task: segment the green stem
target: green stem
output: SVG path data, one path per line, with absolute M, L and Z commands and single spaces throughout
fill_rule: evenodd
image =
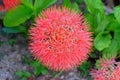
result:
M 54 76 L 54 78 L 55 78 L 61 75 L 63 71 L 60 71 L 59 73 Z

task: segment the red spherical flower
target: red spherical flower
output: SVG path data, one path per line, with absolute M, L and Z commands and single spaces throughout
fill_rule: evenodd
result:
M 74 11 L 71 11 L 70 9 L 62 7 L 63 8 L 59 8 L 54 7 L 50 8 L 46 9 L 48 10 L 43 11 L 41 15 L 35 19 L 35 27 L 32 27 L 29 32 L 30 32 L 30 49 L 33 54 L 34 57 L 39 60 L 45 65 L 51 69 L 56 71 L 63 70 L 68 70 L 78 65 L 82 64 L 82 62 L 88 58 L 88 54 L 89 54 L 91 50 L 92 44 L 91 32 L 88 32 L 89 28 L 89 27 L 84 20 L 83 16 Z
M 19 5 L 21 4 L 21 0 L 3 0 L 4 7 L 3 8 L 1 4 L 0 7 L 0 11 L 5 12 L 3 11 L 8 11 L 15 8 Z
M 0 11 L 3 12 L 4 12 L 4 8 L 1 4 L 0 6 Z
M 91 71 L 91 74 L 94 80 L 120 80 L 120 74 L 119 76 L 120 72 L 120 63 L 115 61 L 114 59 L 110 59 L 112 60 L 108 60 L 102 61 L 101 59 L 100 65 L 102 67 L 98 70 L 95 69 Z

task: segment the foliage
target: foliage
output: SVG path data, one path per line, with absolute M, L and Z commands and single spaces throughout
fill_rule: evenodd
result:
M 0 42 L 0 46 L 1 46 L 3 42 L 1 40 Z
M 17 70 L 16 75 L 20 77 L 20 80 L 27 80 L 27 78 L 31 77 L 31 73 L 26 71 L 18 71 Z
M 69 0 L 64 0 L 63 5 L 64 6 L 69 8 L 78 12 L 80 12 L 79 5 L 78 7 L 77 1 L 73 3 Z M 80 0 L 78 0 L 78 1 L 79 1 Z
M 18 7 L 7 12 L 6 13 L 4 17 L 4 18 L 3 22 L 5 27 L 4 31 L 8 33 L 17 33 L 24 32 L 28 31 L 24 29 L 28 29 L 24 27 L 28 27 L 28 25 L 26 25 L 26 21 L 30 21 L 28 20 L 32 21 L 33 19 L 33 17 L 40 15 L 40 12 L 44 9 L 55 3 L 57 0 L 46 0 L 48 1 L 44 0 L 34 0 L 36 1 L 32 0 L 22 0 L 22 4 L 18 6 Z
M 33 67 L 34 67 L 34 75 L 37 76 L 41 74 L 46 75 L 48 72 L 47 68 L 40 63 L 41 62 L 34 60 L 36 61 L 32 61 L 30 65 Z
M 34 71 L 33 72 L 34 76 L 36 76 L 41 75 L 39 74 L 46 75 L 48 73 L 48 69 L 37 60 L 30 60 L 30 58 L 28 57 L 24 57 L 23 59 L 24 63 L 32 67 L 33 67 Z
M 40 75 L 40 74 L 44 75 L 48 74 L 48 69 L 44 66 L 37 60 L 31 60 L 30 57 L 24 57 L 23 60 L 24 63 L 28 65 L 26 66 L 30 66 L 34 69 L 33 70 L 32 72 L 28 71 L 18 71 L 17 70 L 16 75 L 19 76 L 20 80 L 29 80 L 30 77 L 31 79 L 34 75 L 36 77 Z
M 86 61 L 85 60 L 79 68 L 82 72 L 83 77 L 84 76 L 87 76 L 89 73 L 89 71 L 92 66 L 90 63 L 91 62 Z
M 16 41 L 16 40 L 11 38 L 10 40 L 9 38 L 7 42 L 6 40 L 6 44 L 9 45 L 13 46 Z
M 5 15 L 4 20 L 4 25 L 8 27 L 13 27 L 18 26 L 18 25 L 23 23 L 32 16 L 32 10 L 29 8 L 23 5 L 19 6 L 15 9 L 10 11 Z
M 118 52 L 120 49 L 119 43 L 120 43 L 119 37 L 120 23 L 120 7 L 118 6 L 117 6 L 114 8 L 114 12 L 112 13 L 106 14 L 105 12 L 105 8 L 101 0 L 95 0 L 89 1 L 91 0 L 85 0 L 85 1 L 87 8 L 88 12 L 84 14 L 86 14 L 86 17 L 92 28 L 92 30 L 94 33 L 94 46 L 97 50 L 102 52 L 102 58 L 113 58 L 117 57 L 118 53 Z

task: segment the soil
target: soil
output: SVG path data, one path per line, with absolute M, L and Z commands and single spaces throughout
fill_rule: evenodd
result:
M 0 80 L 16 80 L 16 74 L 15 76 L 16 71 L 20 71 L 25 70 L 23 71 L 27 70 L 28 65 L 27 67 L 26 65 L 22 63 L 22 59 L 23 55 L 27 55 L 29 52 L 27 48 L 28 47 L 20 44 L 25 44 L 25 42 L 21 43 L 20 41 L 20 43 L 16 43 L 12 45 L 9 44 L 8 41 L 9 43 L 8 39 L 9 41 L 8 37 L 3 37 L 1 34 L 0 36 L 0 40 L 2 43 L 0 47 Z M 19 36 L 16 38 L 19 39 Z M 26 40 L 21 40 L 24 41 Z

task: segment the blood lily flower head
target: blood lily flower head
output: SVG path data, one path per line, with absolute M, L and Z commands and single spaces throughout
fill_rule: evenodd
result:
M 115 59 L 110 59 L 112 60 L 108 60 L 102 61 L 101 59 L 100 64 L 101 68 L 98 70 L 95 69 L 91 71 L 91 74 L 94 80 L 120 80 L 120 74 L 119 76 L 120 72 L 120 62 L 116 62 Z
M 0 5 L 0 11 L 5 12 L 3 11 L 8 11 L 15 8 L 19 5 L 21 4 L 21 0 L 3 0 L 3 5 L 5 6 Z
M 91 37 L 92 33 L 88 31 L 90 29 L 86 22 L 85 23 L 84 17 L 76 12 L 64 7 L 60 7 L 56 8 L 55 6 L 53 7 L 46 9 L 48 10 L 43 11 L 41 15 L 36 18 L 35 22 L 35 26 L 30 29 L 30 49 L 33 54 L 34 57 L 39 60 L 45 65 L 49 68 L 56 71 L 63 70 L 67 71 L 68 70 L 81 64 L 82 64 L 82 62 L 88 58 L 88 54 L 90 53 L 92 45 L 92 39 Z

